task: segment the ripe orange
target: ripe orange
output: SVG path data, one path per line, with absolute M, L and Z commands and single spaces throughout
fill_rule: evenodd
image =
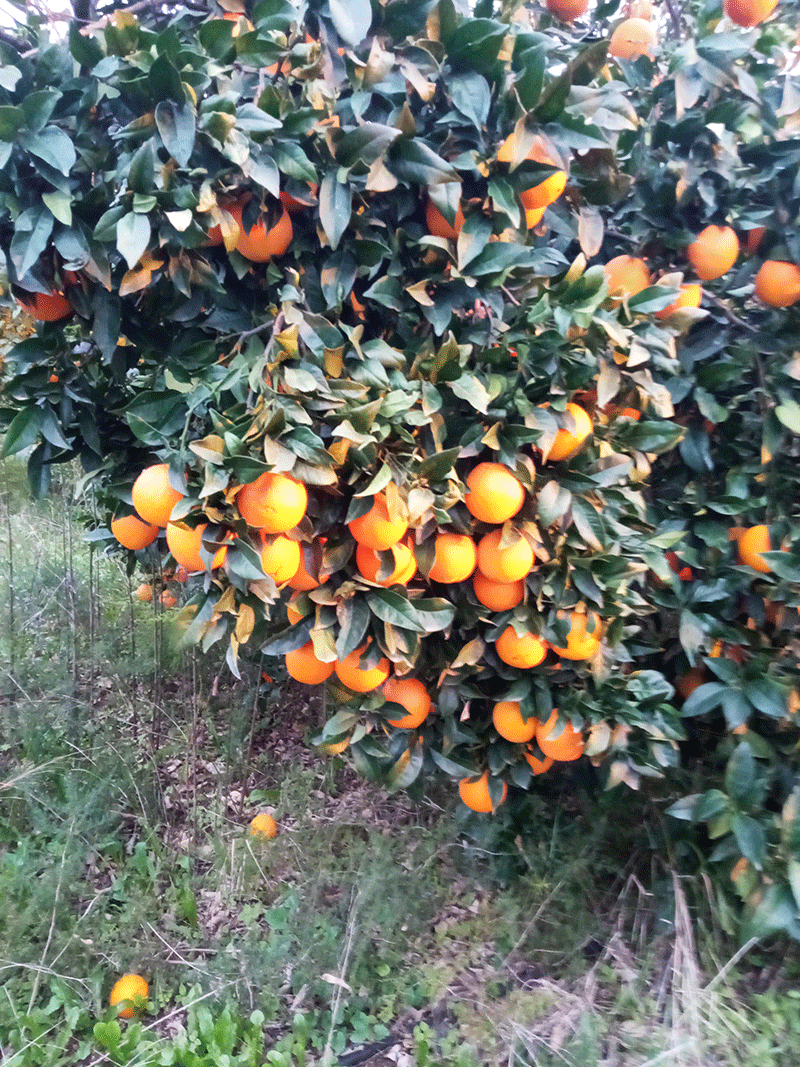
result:
M 416 678 L 392 678 L 387 679 L 383 686 L 383 696 L 388 701 L 399 704 L 407 710 L 407 715 L 395 720 L 388 720 L 391 725 L 399 728 L 410 729 L 419 727 L 427 716 L 431 708 L 431 699 L 423 684 Z
M 565 411 L 572 416 L 575 426 L 574 430 L 562 428 L 557 431 L 556 437 L 548 455 L 548 459 L 554 461 L 561 461 L 571 457 L 579 451 L 593 431 L 593 422 L 585 410 L 575 403 L 567 403 Z
M 655 317 L 659 319 L 665 319 L 681 308 L 687 307 L 698 308 L 701 302 L 703 293 L 701 284 L 682 284 L 680 287 L 681 293 L 677 299 L 665 308 L 655 313 Z
M 521 603 L 524 597 L 525 583 L 522 579 L 509 583 L 497 583 L 488 578 L 478 570 L 473 577 L 473 588 L 476 596 L 480 603 L 494 611 L 504 611 Z
M 147 981 L 141 975 L 128 973 L 118 979 L 111 991 L 109 1001 L 111 1008 L 123 1002 L 129 1002 L 118 1012 L 119 1018 L 131 1018 L 134 1014 L 142 1011 L 146 1005 L 148 996 L 149 988 Z
M 554 14 L 563 21 L 570 22 L 586 13 L 588 6 L 588 0 L 546 0 L 546 5 L 549 11 Z
M 542 219 L 545 211 L 545 207 L 535 208 L 526 209 L 525 212 L 526 225 L 528 229 L 534 229 Z
M 251 261 L 264 263 L 270 261 L 272 257 L 282 255 L 287 251 L 293 236 L 293 229 L 290 215 L 285 209 L 276 223 L 268 231 L 261 217 L 249 231 L 244 230 L 243 215 L 243 203 L 229 205 L 228 210 L 235 220 L 240 230 L 235 247 L 240 254 Z
M 249 827 L 249 832 L 250 836 L 262 839 L 273 839 L 277 836 L 278 832 L 277 824 L 272 816 L 266 813 L 258 813 L 251 821 Z
M 465 499 L 467 508 L 473 516 L 481 521 L 494 524 L 502 523 L 519 512 L 525 500 L 525 491 L 522 484 L 509 469 L 500 463 L 484 462 L 477 465 L 466 478 L 466 485 L 469 491 Z
M 459 795 L 463 803 L 471 810 L 482 813 L 487 813 L 493 810 L 488 784 L 488 777 L 489 773 L 487 768 L 476 782 L 469 778 L 461 779 L 458 786 Z M 503 790 L 500 804 L 504 803 L 507 797 L 507 785 L 503 782 Z
M 131 491 L 133 504 L 139 516 L 146 522 L 162 527 L 166 527 L 175 504 L 182 499 L 182 494 L 171 486 L 169 479 L 169 464 L 161 463 L 146 468 L 137 476 Z
M 477 547 L 477 566 L 481 573 L 493 582 L 509 584 L 524 578 L 534 566 L 534 554 L 527 539 L 520 534 L 512 544 L 504 548 L 499 547 L 504 532 L 500 527 L 483 536 Z
M 669 551 L 665 553 L 665 557 L 671 570 L 679 577 L 681 581 L 690 581 L 693 577 L 693 570 L 688 566 L 681 566 L 679 558 L 675 552 Z
M 722 276 L 734 265 L 739 253 L 739 242 L 735 231 L 729 226 L 710 225 L 703 229 L 686 249 L 686 254 L 699 278 L 704 281 L 713 280 Z
M 159 528 L 156 524 L 143 523 L 140 519 L 133 515 L 129 515 L 112 520 L 110 528 L 112 533 L 119 543 L 130 550 L 140 550 L 152 544 L 158 536 Z
M 236 501 L 240 514 L 249 526 L 259 528 L 268 533 L 284 533 L 296 526 L 305 515 L 308 501 L 307 491 L 304 484 L 285 474 L 267 472 L 258 477 L 254 482 L 245 484 L 237 494 Z
M 394 584 L 407 585 L 416 572 L 416 560 L 410 548 L 401 541 L 386 550 L 392 552 L 395 566 L 392 572 L 386 579 L 379 581 L 377 577 L 380 570 L 381 560 L 375 551 L 359 543 L 356 550 L 356 562 L 359 572 L 366 578 L 388 588 Z
M 73 313 L 72 305 L 64 295 L 54 289 L 50 294 L 28 292 L 23 290 L 18 290 L 15 298 L 20 307 L 29 315 L 38 321 L 51 322 L 59 321 L 69 316 Z
M 385 656 L 381 659 L 376 667 L 361 669 L 359 665 L 360 660 L 368 645 L 365 644 L 351 653 L 342 661 L 337 661 L 335 665 L 336 673 L 342 683 L 354 691 L 361 693 L 373 690 L 382 685 L 388 677 L 390 670 L 390 662 Z
M 675 689 L 684 700 L 688 698 L 694 690 L 707 681 L 708 677 L 705 668 L 695 667 L 690 669 L 685 673 L 677 678 L 674 683 Z
M 203 522 L 193 529 L 170 521 L 167 526 L 166 538 L 168 547 L 176 562 L 191 571 L 203 571 L 207 568 L 200 555 L 203 535 L 209 524 Z M 211 564 L 211 569 L 215 569 L 223 564 L 227 551 L 227 546 L 221 546 L 214 554 Z
M 524 757 L 528 763 L 534 775 L 542 774 L 548 770 L 554 763 L 553 757 L 547 757 L 543 760 L 541 760 L 530 752 L 525 752 Z
M 641 412 L 636 409 L 625 407 L 620 413 L 618 417 L 625 417 L 633 419 L 635 421 L 639 421 L 641 417 Z
M 165 589 L 161 593 L 159 598 L 162 605 L 166 608 L 171 608 L 177 606 L 177 599 L 170 591 Z
M 151 585 L 147 583 L 141 583 L 136 590 L 136 595 L 139 600 L 143 602 L 151 602 L 153 598 L 153 591 Z
M 581 732 L 575 731 L 571 723 L 567 723 L 562 732 L 555 738 L 549 737 L 555 727 L 558 716 L 558 711 L 554 709 L 551 715 L 545 723 L 539 725 L 536 732 L 536 741 L 543 754 L 561 763 L 578 759 L 582 755 L 584 746 Z
M 755 294 L 767 305 L 773 307 L 786 307 L 796 302 L 800 297 L 800 267 L 792 263 L 767 259 L 762 265 L 757 273 L 755 281 Z
M 614 299 L 609 302 L 612 308 L 620 305 L 622 297 L 632 297 L 651 285 L 651 276 L 648 266 L 643 259 L 627 255 L 621 255 L 613 258 L 604 265 L 610 296 Z
M 437 535 L 435 541 L 435 554 L 434 563 L 429 574 L 430 579 L 441 583 L 452 584 L 466 580 L 473 574 L 477 564 L 477 549 L 474 541 L 468 536 L 450 532 L 442 532 Z
M 535 735 L 538 723 L 537 719 L 532 716 L 525 721 L 522 716 L 520 703 L 516 701 L 502 701 L 494 705 L 493 714 L 493 724 L 498 734 L 505 739 L 514 743 L 519 743 L 531 741 Z
M 407 531 L 408 521 L 398 516 L 392 519 L 389 515 L 385 498 L 381 493 L 374 497 L 373 505 L 366 514 L 347 523 L 351 533 L 358 543 L 376 551 L 384 551 L 399 541 Z
M 589 618 L 584 612 L 572 611 L 568 612 L 558 611 L 558 618 L 568 617 L 570 621 L 570 628 L 567 638 L 567 648 L 560 648 L 551 644 L 552 649 L 563 658 L 574 660 L 579 660 L 592 658 L 600 647 L 601 635 L 600 617 L 592 611 L 591 616 L 592 631 L 587 633 Z
M 526 212 L 545 208 L 557 200 L 566 187 L 568 176 L 548 152 L 541 138 L 536 137 L 525 158 L 534 162 L 560 168 L 536 185 L 520 193 L 520 199 Z M 503 143 L 498 151 L 497 160 L 501 162 L 512 163 L 515 157 L 516 137 L 513 132 Z
M 772 569 L 769 563 L 763 559 L 760 553 L 772 551 L 768 527 L 764 525 L 756 525 L 746 530 L 738 540 L 738 563 L 748 565 L 760 573 L 770 573 Z
M 724 0 L 724 12 L 733 22 L 742 27 L 749 28 L 759 24 L 767 18 L 777 7 L 778 0 Z
M 453 241 L 456 241 L 465 221 L 465 217 L 460 205 L 457 210 L 454 227 L 448 222 L 432 201 L 428 200 L 426 204 L 425 215 L 428 231 L 431 235 Z
M 291 677 L 300 682 L 313 685 L 319 684 L 331 676 L 334 670 L 335 663 L 325 663 L 316 658 L 312 641 L 309 640 L 304 646 L 285 654 L 285 663 L 287 671 Z
M 297 571 L 300 564 L 301 554 L 299 543 L 281 534 L 271 535 L 262 532 L 260 536 L 262 544 L 261 557 L 261 563 L 265 573 L 273 577 L 274 581 L 280 585 L 290 580 Z
M 537 666 L 543 662 L 547 653 L 547 645 L 538 637 L 531 633 L 525 633 L 522 637 L 518 637 L 513 627 L 509 625 L 496 641 L 495 646 L 498 655 L 501 660 L 511 666 L 522 669 L 529 669 Z
M 610 38 L 608 50 L 608 55 L 618 59 L 635 60 L 645 55 L 652 59 L 657 49 L 657 34 L 650 22 L 642 18 L 629 18 L 616 27 Z
M 289 583 L 290 588 L 300 591 L 309 591 L 328 581 L 331 575 L 325 575 L 320 578 L 319 581 L 312 576 L 307 569 L 307 564 L 312 562 L 312 558 L 313 546 L 301 546 L 301 560 L 297 571 L 291 579 Z M 318 543 L 323 546 L 328 539 L 320 538 Z

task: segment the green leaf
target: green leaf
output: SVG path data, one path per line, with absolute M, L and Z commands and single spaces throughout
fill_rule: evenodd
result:
M 460 177 L 450 164 L 439 156 L 421 140 L 402 137 L 392 143 L 387 152 L 387 167 L 401 180 L 422 186 L 432 186 L 442 182 L 460 182 Z
M 81 35 L 77 22 L 69 21 L 69 49 L 72 56 L 81 67 L 94 68 L 103 57 L 103 52 L 99 43 L 94 37 Z
M 749 807 L 756 780 L 756 765 L 752 750 L 747 742 L 741 742 L 736 748 L 726 767 L 725 776 L 725 786 L 728 794 L 739 806 Z
M 94 1024 L 93 1031 L 94 1037 L 102 1046 L 110 1051 L 116 1050 L 120 1043 L 122 1036 L 121 1026 L 115 1019 L 108 1022 L 98 1022 Z
M 399 130 L 393 127 L 373 122 L 366 122 L 352 130 L 343 131 L 339 129 L 331 130 L 331 137 L 335 159 L 341 166 L 349 168 L 357 164 L 368 166 L 381 156 L 392 142 L 401 135 Z
M 318 178 L 316 170 L 300 147 L 295 142 L 275 140 L 272 145 L 272 156 L 280 171 L 287 176 L 298 180 L 316 182 Z
M 125 260 L 131 270 L 139 260 L 147 248 L 151 237 L 151 225 L 149 219 L 146 215 L 129 212 L 120 219 L 117 225 L 117 237 L 116 244 L 118 250 Z
M 751 862 L 757 870 L 762 870 L 766 852 L 766 839 L 763 825 L 752 817 L 736 813 L 731 820 L 731 828 L 742 855 Z
M 155 100 L 160 102 L 168 100 L 182 106 L 187 102 L 180 73 L 175 66 L 166 55 L 162 54 L 156 58 L 149 69 L 148 76 L 151 91 Z
M 371 620 L 372 614 L 366 600 L 360 596 L 356 596 L 340 604 L 337 614 L 340 627 L 336 642 L 336 652 L 338 659 L 341 661 L 361 645 Z
M 20 107 L 8 106 L 0 106 L 0 140 L 9 142 L 14 141 L 18 133 L 25 126 L 25 116 L 24 112 Z
M 483 383 L 472 373 L 465 373 L 454 381 L 448 383 L 455 396 L 468 402 L 472 408 L 483 414 L 487 414 L 492 398 Z
M 332 249 L 336 249 L 343 234 L 349 224 L 352 212 L 352 191 L 349 184 L 344 184 L 339 181 L 335 172 L 329 172 L 323 179 L 320 187 L 319 198 L 320 220 L 330 243 Z
M 196 122 L 194 108 L 188 102 L 180 106 L 172 100 L 161 100 L 155 108 L 155 119 L 158 130 L 165 147 L 181 167 L 186 167 L 193 151 L 196 131 Z
M 458 70 L 462 67 L 487 73 L 491 71 L 497 61 L 508 30 L 506 25 L 496 20 L 483 18 L 465 18 L 446 43 L 450 62 L 454 70 Z
M 6 432 L 0 456 L 5 457 L 16 453 L 32 445 L 39 439 L 43 418 L 43 410 L 37 406 L 28 406 L 19 411 L 12 420 Z
M 422 633 L 426 630 L 417 613 L 414 606 L 405 595 L 389 589 L 367 593 L 367 602 L 373 614 L 383 621 L 402 628 Z
M 447 629 L 453 621 L 455 614 L 455 606 L 443 598 L 420 598 L 413 601 L 417 619 L 423 627 L 425 633 L 433 633 Z
M 723 695 L 728 691 L 728 687 L 719 683 L 711 682 L 702 685 L 695 689 L 686 700 L 682 708 L 682 716 L 689 717 L 705 714 L 721 704 Z
M 457 778 L 470 777 L 475 774 L 475 767 L 447 756 L 435 749 L 431 749 L 430 754 L 434 762 L 444 773 L 455 779 Z
M 728 797 L 720 789 L 713 789 L 696 797 L 692 810 L 692 822 L 706 822 L 720 815 L 728 809 L 729 803 Z
M 267 149 L 259 149 L 254 145 L 251 149 L 250 156 L 242 165 L 242 172 L 254 182 L 264 188 L 272 195 L 277 197 L 280 191 L 280 174 L 277 166 Z
M 572 494 L 557 482 L 553 480 L 545 485 L 540 492 L 537 503 L 539 516 L 544 526 L 548 527 L 567 512 L 572 502 Z
M 742 941 L 752 938 L 767 938 L 780 931 L 792 931 L 794 937 L 797 937 L 798 910 L 789 886 L 772 884 L 766 886 L 752 914 L 746 918 L 741 930 Z
M 387 773 L 386 782 L 388 789 L 392 791 L 407 788 L 416 780 L 422 770 L 424 759 L 423 749 L 421 745 L 415 745 L 414 749 L 406 749 L 400 756 Z
M 57 221 L 67 226 L 72 226 L 72 221 L 71 198 L 65 194 L 59 191 L 47 192 L 42 194 L 42 199 Z
M 447 84 L 454 106 L 478 128 L 483 126 L 488 117 L 491 101 L 491 95 L 488 83 L 482 75 L 476 73 L 452 74 Z
M 22 133 L 19 138 L 19 143 L 28 151 L 39 158 L 62 174 L 68 175 L 77 158 L 75 148 L 70 137 L 56 126 L 47 126 L 38 133 Z
M 330 0 L 328 5 L 332 22 L 340 39 L 353 47 L 359 44 L 368 35 L 372 21 L 372 10 L 370 0 Z
M 26 96 L 21 105 L 23 111 L 26 117 L 26 127 L 33 132 L 39 132 L 46 126 L 50 119 L 56 106 L 62 95 L 59 90 L 44 89 L 31 93 Z
M 776 407 L 774 413 L 783 425 L 787 427 L 790 431 L 796 434 L 800 434 L 800 404 L 790 399 L 786 399 Z
M 149 193 L 154 189 L 155 173 L 155 158 L 152 139 L 148 139 L 136 152 L 131 161 L 128 176 L 128 186 L 132 191 L 142 194 Z
M 32 268 L 46 248 L 54 223 L 54 217 L 46 206 L 42 204 L 28 209 L 21 214 L 16 221 L 10 248 L 10 255 L 18 276 L 23 277 Z

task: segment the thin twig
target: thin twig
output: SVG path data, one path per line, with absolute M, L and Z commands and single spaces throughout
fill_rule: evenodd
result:
M 712 294 L 706 294 L 714 305 L 720 308 L 730 322 L 751 333 L 758 333 L 759 331 L 757 327 L 740 318 L 726 306 L 726 304 L 718 297 Z

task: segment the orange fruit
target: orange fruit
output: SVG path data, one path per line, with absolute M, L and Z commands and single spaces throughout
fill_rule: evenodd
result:
M 635 421 L 639 421 L 641 417 L 641 412 L 636 409 L 625 407 L 620 413 L 618 417 L 627 417 L 632 419 Z
M 568 176 L 548 152 L 541 138 L 536 137 L 525 158 L 527 160 L 560 168 L 536 185 L 520 193 L 520 199 L 526 212 L 545 208 L 557 200 L 566 187 Z M 516 136 L 513 132 L 503 143 L 498 150 L 497 158 L 499 162 L 513 163 L 515 158 Z
M 434 562 L 429 574 L 429 579 L 446 584 L 452 584 L 466 580 L 473 574 L 477 564 L 477 549 L 474 541 L 468 536 L 450 532 L 443 532 L 436 535 Z
M 287 251 L 293 236 L 293 229 L 290 215 L 285 209 L 276 223 L 267 231 L 263 217 L 259 218 L 250 230 L 245 230 L 243 220 L 243 203 L 229 205 L 228 210 L 235 220 L 240 230 L 235 247 L 242 256 L 254 262 L 268 262 L 275 256 L 281 256 Z
M 778 0 L 724 0 L 724 12 L 732 21 L 741 27 L 750 28 L 764 21 L 777 7 Z
M 526 225 L 528 229 L 532 229 L 536 227 L 543 217 L 545 211 L 545 207 L 535 208 L 526 209 L 525 212 Z
M 665 553 L 665 557 L 671 570 L 679 577 L 681 581 L 688 581 L 693 579 L 693 572 L 691 568 L 687 566 L 681 566 L 679 558 L 675 552 L 669 551 Z
M 701 284 L 682 284 L 680 287 L 681 293 L 676 300 L 665 308 L 655 313 L 655 317 L 659 319 L 665 319 L 681 308 L 687 307 L 694 308 L 698 308 L 701 302 L 703 293 Z
M 425 215 L 428 231 L 431 235 L 453 241 L 456 241 L 465 221 L 465 217 L 460 205 L 457 210 L 454 227 L 448 222 L 432 201 L 428 200 L 426 204 Z
M 767 305 L 773 307 L 785 307 L 795 303 L 800 297 L 800 267 L 792 263 L 767 259 L 760 267 L 755 280 L 755 294 Z
M 254 482 L 245 484 L 237 494 L 236 501 L 241 517 L 251 526 L 268 533 L 284 533 L 296 526 L 305 515 L 308 502 L 307 490 L 304 484 L 285 474 L 267 472 L 258 477 Z
M 502 523 L 519 513 L 525 499 L 525 491 L 522 484 L 509 469 L 500 463 L 484 462 L 477 465 L 466 478 L 466 485 L 469 491 L 465 499 L 466 507 L 472 515 L 481 521 L 494 524 Z
M 177 599 L 170 591 L 165 589 L 160 595 L 160 603 L 166 608 L 171 608 L 177 606 Z
M 351 533 L 358 543 L 376 551 L 383 551 L 395 544 L 403 537 L 408 528 L 408 522 L 400 517 L 390 518 L 385 498 L 381 493 L 374 497 L 372 506 L 366 514 L 347 523 Z
M 674 683 L 675 688 L 678 693 L 684 700 L 688 698 L 693 691 L 708 680 L 705 668 L 695 667 L 690 669 L 684 674 L 677 678 Z
M 651 276 L 648 266 L 643 259 L 627 255 L 621 255 L 611 259 L 604 266 L 611 298 L 632 297 L 651 285 Z M 622 299 L 614 299 L 610 301 L 611 308 L 619 306 Z
M 477 547 L 477 566 L 481 573 L 493 582 L 509 584 L 524 578 L 532 570 L 534 563 L 533 552 L 526 538 L 521 535 L 510 545 L 504 548 L 499 547 L 504 532 L 500 527 L 483 536 Z
M 535 717 L 531 716 L 525 721 L 522 716 L 520 704 L 516 701 L 502 701 L 494 705 L 493 714 L 493 724 L 498 734 L 505 739 L 514 743 L 519 743 L 531 741 L 535 735 L 538 723 Z
M 272 839 L 276 837 L 278 833 L 277 825 L 273 817 L 266 813 L 258 813 L 251 821 L 249 827 L 249 832 L 250 836 L 264 839 Z
M 387 588 L 394 584 L 406 585 L 416 573 L 416 561 L 410 548 L 402 542 L 398 542 L 385 551 L 392 551 L 395 566 L 388 578 L 379 581 L 376 575 L 380 572 L 381 559 L 375 551 L 359 543 L 356 550 L 356 565 L 362 576 Z
M 203 522 L 194 528 L 190 528 L 171 522 L 167 525 L 166 539 L 168 547 L 176 562 L 191 571 L 206 571 L 206 566 L 201 557 L 202 538 L 208 524 Z M 211 569 L 215 569 L 223 564 L 227 551 L 227 546 L 220 546 L 214 555 L 211 564 Z
M 545 723 L 538 725 L 536 733 L 536 742 L 544 755 L 560 762 L 565 762 L 577 759 L 582 755 L 584 746 L 581 733 L 574 730 L 571 723 L 567 723 L 562 732 L 555 739 L 550 736 L 555 727 L 558 716 L 558 712 L 554 709 L 551 715 Z
M 313 562 L 313 548 L 309 546 L 301 546 L 301 560 L 298 569 L 289 582 L 290 588 L 300 591 L 309 591 L 328 581 L 331 575 L 324 575 L 318 580 L 311 575 L 307 568 L 307 564 Z M 327 538 L 320 538 L 318 543 L 323 546 L 326 542 Z
M 530 752 L 525 752 L 524 757 L 528 763 L 534 775 L 541 774 L 545 772 L 552 766 L 554 761 L 553 757 L 547 757 L 543 760 L 541 760 Z
M 608 55 L 615 58 L 627 60 L 635 60 L 645 55 L 652 59 L 657 49 L 657 34 L 650 22 L 642 18 L 628 18 L 615 28 L 611 36 L 608 49 Z
M 521 638 L 517 635 L 513 627 L 509 625 L 496 641 L 495 646 L 498 655 L 501 660 L 511 666 L 522 669 L 529 669 L 537 666 L 543 662 L 547 653 L 547 646 L 540 638 L 531 633 L 525 633 Z
M 757 251 L 767 231 L 767 227 L 754 227 L 745 231 L 743 250 L 746 255 L 751 256 Z
M 133 504 L 139 516 L 146 522 L 162 527 L 166 527 L 175 504 L 182 499 L 182 494 L 171 486 L 169 479 L 169 464 L 161 463 L 146 468 L 137 476 L 131 491 Z
M 262 531 L 261 536 L 262 547 L 261 552 L 261 564 L 266 574 L 270 575 L 277 584 L 282 584 L 290 580 L 297 571 L 300 564 L 301 554 L 299 543 L 281 534 L 272 535 L 266 534 Z
M 575 403 L 567 403 L 565 411 L 572 416 L 575 426 L 574 430 L 562 428 L 557 431 L 556 437 L 548 455 L 548 459 L 554 461 L 561 461 L 571 457 L 579 451 L 593 431 L 593 422 L 585 410 Z
M 431 699 L 422 682 L 415 678 L 392 678 L 387 679 L 383 686 L 383 696 L 388 701 L 399 704 L 409 713 L 400 719 L 388 720 L 391 725 L 399 728 L 410 729 L 419 727 L 427 716 L 431 708 Z
M 570 22 L 586 13 L 588 6 L 588 0 L 546 0 L 546 5 L 549 11 L 554 14 L 563 21 Z
M 770 573 L 772 569 L 769 563 L 763 559 L 760 553 L 772 551 L 768 527 L 764 525 L 756 525 L 746 530 L 738 540 L 738 563 L 748 565 L 760 573 Z
M 494 611 L 500 611 L 507 610 L 521 603 L 524 597 L 525 583 L 522 579 L 509 583 L 498 583 L 486 577 L 480 570 L 473 575 L 473 588 L 476 596 L 480 603 Z
M 458 787 L 459 795 L 463 803 L 471 810 L 482 813 L 490 813 L 493 809 L 488 784 L 488 777 L 489 773 L 487 768 L 477 781 L 467 778 L 460 780 Z M 507 795 L 507 785 L 503 782 L 503 790 L 500 804 L 505 802 Z
M 704 281 L 713 280 L 722 276 L 734 265 L 739 253 L 739 242 L 735 231 L 729 226 L 710 225 L 703 229 L 686 249 L 686 254 L 699 278 Z
M 55 289 L 48 294 L 27 292 L 19 289 L 15 298 L 20 307 L 29 315 L 38 321 L 51 322 L 59 321 L 73 314 L 73 307 L 67 298 Z
M 285 654 L 285 666 L 290 676 L 301 683 L 315 685 L 325 681 L 334 671 L 334 663 L 325 663 L 316 658 L 312 641 L 309 640 L 304 646 Z
M 147 583 L 141 583 L 136 590 L 136 595 L 139 600 L 143 602 L 151 602 L 153 598 L 153 591 L 151 586 Z
M 145 523 L 133 515 L 129 515 L 112 520 L 110 528 L 112 533 L 119 543 L 130 550 L 140 550 L 152 544 L 158 536 L 159 528 L 156 524 Z
M 109 1001 L 111 1007 L 124 1002 L 129 1002 L 118 1012 L 119 1018 L 132 1018 L 135 1012 L 141 1012 L 146 1005 L 148 996 L 149 988 L 147 981 L 141 975 L 128 973 L 118 979 L 111 991 Z
M 342 661 L 337 661 L 335 665 L 336 673 L 342 683 L 354 691 L 361 693 L 373 690 L 382 685 L 388 677 L 390 670 L 390 663 L 386 656 L 382 658 L 376 667 L 361 669 L 359 665 L 360 660 L 368 645 L 365 644 L 351 653 Z
M 572 611 L 568 612 L 558 611 L 558 618 L 568 617 L 570 621 L 570 628 L 567 638 L 567 648 L 560 648 L 551 644 L 552 649 L 563 658 L 574 660 L 588 659 L 594 656 L 600 646 L 601 636 L 600 617 L 595 613 L 591 612 L 592 632 L 587 632 L 589 618 L 584 612 Z

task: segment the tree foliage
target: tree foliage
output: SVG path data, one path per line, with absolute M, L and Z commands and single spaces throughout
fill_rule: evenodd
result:
M 504 740 L 491 722 L 496 701 L 518 701 L 523 715 L 582 730 L 586 755 L 609 786 L 667 775 L 693 794 L 672 807 L 674 816 L 708 826 L 711 862 L 732 873 L 754 931 L 798 930 L 796 709 L 800 556 L 797 485 L 800 390 L 797 312 L 755 298 L 754 277 L 765 258 L 800 264 L 797 116 L 800 112 L 792 30 L 780 17 L 748 31 L 736 27 L 712 2 L 656 14 L 659 53 L 629 61 L 608 58 L 608 35 L 626 12 L 612 0 L 570 25 L 544 12 L 480 1 L 472 13 L 454 3 L 260 0 L 238 15 L 231 0 L 211 14 L 170 6 L 113 14 L 20 56 L 9 47 L 0 82 L 0 239 L 18 295 L 64 291 L 75 313 L 71 319 L 44 324 L 7 357 L 3 397 L 6 455 L 34 445 L 28 466 L 35 491 L 45 491 L 53 465 L 78 457 L 110 518 L 132 513 L 131 486 L 141 469 L 164 461 L 181 496 L 172 521 L 206 525 L 202 549 L 209 566 L 193 578 L 181 615 L 187 638 L 206 650 L 223 641 L 234 673 L 243 648 L 284 656 L 311 641 L 318 660 L 339 662 L 371 640 L 365 667 L 386 656 L 395 675 L 422 679 L 436 709 L 413 731 L 389 725 L 400 711 L 377 690 L 357 695 L 332 677 L 333 712 L 320 740 L 344 743 L 360 771 L 393 787 L 419 788 L 431 772 L 462 778 L 489 770 L 488 789 L 497 805 L 507 784 L 529 787 L 538 750 Z M 428 578 L 442 529 L 479 539 L 493 527 L 470 514 L 466 478 L 481 461 L 504 464 L 526 489 L 522 510 L 502 526 L 502 547 L 524 538 L 535 558 L 522 604 L 495 613 L 478 601 L 471 580 L 446 585 Z M 269 471 L 290 474 L 310 491 L 307 514 L 292 532 L 316 585 L 294 601 L 300 621 L 286 622 L 288 595 L 262 568 L 260 539 L 237 510 L 239 488 Z M 381 586 L 395 566 L 386 553 L 373 582 L 361 575 L 348 524 L 368 512 L 378 494 L 409 526 L 419 572 L 409 585 Z M 541 666 L 520 670 L 499 658 L 494 643 L 509 626 L 563 649 L 573 610 L 597 613 L 599 648 L 583 660 L 549 654 Z M 686 247 L 708 226 L 731 226 L 753 251 L 703 288 L 702 305 L 667 312 L 693 274 Z M 613 301 L 605 265 L 620 255 L 646 259 L 651 285 Z M 256 221 L 292 231 L 289 245 L 258 263 L 242 254 L 240 234 Z M 773 540 L 765 574 L 738 560 L 735 529 L 767 524 Z M 549 457 L 559 429 L 575 429 L 568 402 L 591 414 L 593 438 L 562 460 Z M 526 215 L 525 193 L 561 170 L 569 173 L 566 190 L 538 220 Z M 211 556 L 225 542 L 224 564 L 211 570 Z M 548 162 L 528 157 L 537 136 Z

